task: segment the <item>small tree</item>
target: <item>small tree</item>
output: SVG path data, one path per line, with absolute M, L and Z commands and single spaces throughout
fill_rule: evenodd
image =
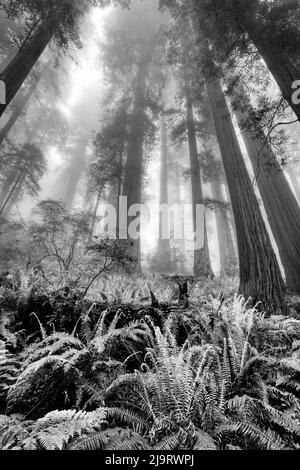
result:
M 66 286 L 79 288 L 85 296 L 95 281 L 103 274 L 118 264 L 126 268 L 130 262 L 125 244 L 121 245 L 117 240 L 97 239 L 94 244 L 89 244 L 90 214 L 85 212 L 69 213 L 61 201 L 46 200 L 39 203 L 35 211 L 38 221 L 31 223 L 28 232 L 30 240 L 31 253 L 35 253 L 31 262 L 53 288 Z

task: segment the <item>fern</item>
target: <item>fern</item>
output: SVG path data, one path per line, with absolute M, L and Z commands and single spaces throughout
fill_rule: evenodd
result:
M 0 398 L 7 402 L 7 413 L 20 412 L 25 416 L 0 417 L 0 448 L 31 450 L 43 449 L 114 450 L 136 450 L 152 448 L 159 450 L 272 449 L 300 448 L 300 370 L 299 365 L 300 321 L 283 317 L 266 318 L 240 296 L 229 299 L 219 295 L 216 288 L 209 300 L 207 294 L 200 307 L 194 304 L 190 309 L 169 308 L 170 314 L 161 330 L 147 317 L 121 328 L 117 328 L 121 309 L 108 324 L 109 308 L 102 314 L 94 328 L 90 319 L 94 304 L 82 314 L 72 334 L 58 333 L 48 336 L 42 331 L 43 339 L 27 348 L 20 356 L 13 357 L 8 353 L 5 342 L 0 344 Z M 135 300 L 139 297 L 138 290 L 128 289 Z M 61 406 L 69 410 L 48 412 Z M 77 338 L 75 336 L 80 323 L 81 327 Z M 35 417 L 36 421 L 28 421 L 29 416 Z M 209 289 L 200 285 L 194 289 Z M 61 401 L 65 395 L 66 405 Z
M 7 395 L 9 391 L 12 386 L 16 381 L 19 373 L 20 365 L 20 361 L 13 356 L 14 355 L 9 354 L 7 350 L 4 342 L 0 341 L 0 401 L 5 400 Z
M 202 432 L 204 431 L 197 430 L 195 438 L 195 442 L 193 446 L 193 450 L 198 450 L 196 451 L 203 450 L 217 450 L 217 446 L 216 443 L 209 434 Z
M 70 450 L 109 450 L 128 451 L 149 450 L 149 447 L 145 439 L 144 439 L 138 434 L 130 430 L 119 428 L 114 428 L 80 439 L 76 440 L 67 448 Z
M 170 330 L 163 336 L 157 327 L 155 333 L 156 348 L 149 349 L 147 356 L 152 367 L 147 373 L 128 374 L 116 380 L 107 391 L 106 402 L 114 396 L 118 402 L 118 390 L 121 390 L 120 397 L 120 405 L 122 402 L 122 390 L 130 389 L 133 397 L 126 405 L 127 413 L 122 405 L 117 413 L 116 408 L 111 415 L 121 418 L 126 417 L 127 425 L 129 416 L 132 426 L 137 423 L 134 401 L 138 401 L 140 405 L 141 424 L 147 429 L 153 443 L 159 443 L 162 438 L 168 447 L 172 441 L 177 446 L 177 440 L 172 440 L 175 433 L 182 432 L 191 439 L 191 429 L 195 429 L 192 422 L 197 421 L 198 411 L 198 404 L 195 399 L 199 385 L 199 381 L 194 379 L 197 374 L 191 366 L 190 356 L 186 354 L 186 345 L 179 349 Z M 110 415 L 110 409 L 107 414 Z
M 259 355 L 249 342 L 249 334 L 253 326 L 252 320 L 233 333 L 233 337 L 229 336 L 228 330 L 222 349 L 209 345 L 198 347 L 190 347 L 188 343 L 179 348 L 171 331 L 167 327 L 164 335 L 157 327 L 155 331 L 154 347 L 149 348 L 145 360 L 149 363 L 143 367 L 144 373 L 128 374 L 118 378 L 107 390 L 106 398 L 107 404 L 112 400 L 120 403 L 119 416 L 127 416 L 136 415 L 135 403 L 139 402 L 141 419 L 146 420 L 151 442 L 159 447 L 161 442 L 162 448 L 185 446 L 192 449 L 191 429 L 199 428 L 199 438 L 195 446 L 200 449 L 206 445 L 210 448 L 216 446 L 215 441 L 220 438 L 219 429 L 232 429 L 231 435 L 234 440 L 234 430 L 240 435 L 247 436 L 247 446 L 253 445 L 259 448 L 285 448 L 291 439 L 298 439 L 300 421 L 290 423 L 290 416 L 297 416 L 298 405 L 291 399 L 285 401 L 285 412 L 273 407 L 269 401 L 274 394 L 256 371 L 260 368 L 274 367 L 275 362 L 266 357 Z M 178 433 L 185 433 L 186 437 L 184 442 L 178 440 Z M 239 390 L 249 391 L 249 395 L 238 396 Z M 232 443 L 225 439 L 221 446 Z M 209 440 L 200 439 L 200 432 Z M 282 438 L 277 431 L 279 427 L 282 431 Z M 257 439 L 254 438 L 255 430 L 257 430 Z M 130 420 L 126 419 L 126 425 L 130 424 Z M 131 427 L 135 423 L 132 418 Z M 252 392 L 257 397 L 251 397 Z M 131 397 L 124 402 L 124 398 Z
M 267 430 L 263 430 L 258 426 L 248 422 L 239 422 L 233 424 L 220 426 L 219 430 L 217 432 L 216 437 L 221 439 L 223 443 L 229 443 L 232 437 L 233 436 L 237 437 L 243 446 L 244 447 L 246 441 L 246 448 L 251 450 L 255 449 L 266 450 L 282 450 L 288 448 L 277 433 L 274 432 L 269 429 Z
M 32 424 L 32 422 L 24 422 L 19 424 L 16 428 L 12 428 L 1 436 L 0 445 L 1 447 L 9 450 L 17 446 L 25 450 L 61 450 L 67 447 L 71 441 L 85 434 L 87 435 L 100 430 L 105 423 L 106 415 L 105 409 L 100 409 L 89 413 L 85 412 L 67 411 L 55 411 L 48 414 L 43 418 L 38 420 Z
M 165 437 L 157 444 L 153 447 L 154 450 L 161 451 L 172 451 L 177 450 L 180 444 L 179 435 L 179 433 L 173 435 Z

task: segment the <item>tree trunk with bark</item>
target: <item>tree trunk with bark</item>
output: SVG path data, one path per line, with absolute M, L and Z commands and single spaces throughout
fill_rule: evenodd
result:
M 245 114 L 239 110 L 235 110 L 238 122 L 241 129 L 244 142 L 254 171 L 255 177 L 269 221 L 271 229 L 277 245 L 286 276 L 286 282 L 288 289 L 296 293 L 300 294 L 300 208 L 282 169 L 269 143 L 267 142 L 263 131 L 259 129 L 256 130 L 256 135 L 244 128 Z M 247 102 L 247 96 L 244 95 L 243 103 Z
M 17 104 L 10 117 L 5 125 L 0 132 L 0 146 L 6 138 L 13 127 L 24 111 L 30 99 L 37 87 L 40 80 L 41 74 L 33 82 L 26 93 L 22 96 L 20 100 Z
M 127 205 L 128 209 L 134 205 L 141 204 L 142 190 L 143 161 L 144 149 L 144 143 L 146 128 L 146 98 L 145 94 L 147 77 L 153 51 L 153 44 L 149 44 L 141 58 L 138 68 L 135 91 L 135 95 L 133 109 L 131 117 L 127 151 L 127 158 L 125 168 L 123 191 L 123 196 L 127 198 Z M 129 238 L 131 234 L 127 233 L 129 244 L 128 254 L 135 260 L 134 264 L 137 269 L 141 269 L 140 256 L 140 237 L 136 239 Z M 135 216 L 127 216 L 128 227 L 136 218 Z M 140 232 L 140 227 L 137 227 L 137 231 Z
M 196 219 L 197 215 L 197 205 L 200 205 L 204 206 L 204 201 L 199 160 L 198 155 L 196 132 L 193 107 L 190 85 L 187 77 L 185 80 L 185 87 L 186 109 L 188 141 L 189 145 L 190 165 L 191 177 L 192 193 L 193 215 L 193 220 L 194 230 L 196 233 L 197 223 Z M 207 232 L 206 220 L 204 217 L 204 244 L 202 249 L 194 249 L 194 274 L 197 276 L 203 276 L 208 277 L 212 275 L 212 271 L 209 252 Z
M 252 298 L 253 303 L 261 302 L 264 310 L 270 314 L 281 313 L 285 310 L 285 288 L 278 263 L 254 191 L 236 135 L 228 106 L 220 82 L 216 80 L 207 80 L 206 85 L 218 140 L 226 175 L 236 224 L 240 272 L 240 292 L 246 299 Z
M 3 205 L 9 193 L 10 189 L 14 182 L 16 177 L 16 172 L 15 170 L 11 170 L 5 179 L 5 180 L 1 189 L 0 196 L 0 205 Z
M 300 176 L 296 168 L 292 165 L 287 165 L 286 171 L 289 176 L 290 180 L 298 201 L 299 206 L 300 204 Z
M 98 209 L 99 209 L 102 192 L 102 188 L 99 188 L 99 190 L 97 194 L 96 199 L 93 210 L 91 220 L 90 231 L 89 240 L 90 244 L 93 240 L 95 230 L 96 226 Z
M 280 89 L 283 97 L 288 103 L 300 121 L 300 105 L 293 101 L 293 96 L 294 90 L 292 86 L 294 82 L 300 79 L 300 69 L 295 58 L 285 50 L 280 47 L 272 37 L 267 27 L 258 24 L 257 19 L 252 15 L 245 17 L 243 10 L 238 19 L 241 27 L 246 32 L 253 43 L 254 44 Z
M 179 273 L 183 275 L 185 273 L 186 257 L 185 229 L 185 223 L 184 218 L 182 218 L 181 225 L 181 233 L 182 235 L 179 240 L 172 239 L 171 250 L 171 263 L 172 271 Z M 169 201 L 171 206 L 175 205 L 180 206 L 183 204 L 183 191 L 182 184 L 183 180 L 182 175 L 178 161 L 178 157 L 179 159 L 178 152 L 173 148 L 173 153 L 174 157 L 177 161 L 173 166 L 172 164 L 173 172 L 173 177 L 170 182 L 171 184 L 171 190 L 169 194 Z M 170 223 L 171 233 L 174 234 L 176 223 L 175 218 L 176 214 L 171 211 Z
M 163 113 L 161 116 L 161 158 L 160 181 L 160 204 L 161 206 L 169 204 L 168 184 L 168 143 L 167 138 L 166 117 Z M 164 215 L 162 210 L 159 215 L 159 237 L 156 258 L 156 269 L 161 272 L 170 272 L 171 262 L 170 239 L 165 239 L 163 231 L 164 224 L 169 225 L 169 221 L 164 219 Z
M 17 174 L 12 186 L 9 190 L 9 191 L 0 209 L 0 216 L 3 217 L 7 216 L 9 212 L 9 207 L 11 210 L 12 204 L 12 200 L 16 201 L 18 197 L 22 188 L 24 181 L 26 177 L 26 166 L 21 170 L 20 169 L 19 174 Z
M 3 212 L 2 216 L 4 217 L 8 217 L 10 214 L 13 208 L 18 202 L 20 198 L 20 193 L 21 193 L 26 176 L 24 174 L 23 177 L 20 181 L 12 195 L 9 200 Z
M 294 112 L 300 122 L 300 104 L 297 104 L 293 99 L 293 94 L 295 90 L 292 87 L 293 83 L 298 80 L 300 76 L 300 72 L 299 68 L 295 66 L 288 55 L 284 51 L 280 51 L 276 46 L 267 41 L 256 39 L 255 45 L 278 85 L 281 91 L 283 97 L 288 103 Z
M 12 48 L 11 48 L 9 52 L 5 58 L 0 64 L 0 73 L 5 69 L 16 55 L 18 51 L 16 47 Z
M 0 117 L 2 115 L 19 90 L 32 69 L 53 37 L 54 32 L 52 28 L 47 27 L 46 25 L 42 24 L 36 28 L 36 30 L 7 66 L 0 74 L 0 79 L 6 84 L 6 104 L 0 104 Z
M 67 210 L 71 211 L 73 207 L 75 198 L 77 191 L 79 182 L 85 168 L 85 161 L 87 145 L 88 141 L 88 137 L 84 136 L 78 143 L 73 156 L 68 172 L 68 182 L 66 188 L 65 194 L 63 199 L 66 206 Z
M 227 208 L 225 207 L 226 203 L 225 198 L 224 198 L 220 181 L 217 179 L 211 183 L 212 200 L 219 202 L 220 205 L 216 204 L 215 209 L 217 228 L 218 239 L 220 254 L 220 273 L 230 277 L 237 275 L 237 255 L 235 249 L 234 240 L 229 221 Z

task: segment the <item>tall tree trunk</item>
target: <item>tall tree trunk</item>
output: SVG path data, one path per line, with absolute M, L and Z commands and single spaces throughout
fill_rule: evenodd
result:
M 0 104 L 0 115 L 1 117 L 5 110 L 19 90 L 35 64 L 51 40 L 54 33 L 52 29 L 42 24 L 43 25 L 38 26 L 32 36 L 20 50 L 7 66 L 0 74 L 0 80 L 4 81 L 6 88 L 6 104 Z
M 239 18 L 239 24 L 249 36 L 255 46 L 262 57 L 280 89 L 283 97 L 288 103 L 300 121 L 300 105 L 293 102 L 292 96 L 294 91 L 292 87 L 294 82 L 300 79 L 300 68 L 296 65 L 296 60 L 278 45 L 269 33 L 268 29 L 257 23 L 257 20 L 250 15 L 248 18 Z
M 270 145 L 266 141 L 263 130 L 257 129 L 255 135 L 248 130 L 243 128 L 243 123 L 245 120 L 245 114 L 239 110 L 235 110 L 238 122 L 241 129 L 246 148 L 252 164 L 257 183 L 274 237 L 277 245 L 286 276 L 286 282 L 287 286 L 290 290 L 300 294 L 300 208 L 282 169 L 276 158 Z M 243 92 L 243 102 L 247 104 L 247 97 Z
M 262 58 L 265 62 L 269 70 L 280 89 L 283 97 L 288 103 L 300 121 L 300 104 L 294 103 L 292 98 L 294 91 L 292 87 L 293 83 L 300 79 L 300 68 L 296 59 L 278 44 L 267 26 L 258 22 L 255 12 L 255 8 L 248 7 L 249 3 L 254 3 L 258 6 L 260 2 L 255 0 L 230 0 L 227 6 L 227 11 L 232 11 L 232 20 L 239 25 L 241 32 L 247 33 L 250 39 L 257 49 Z M 201 33 L 200 17 L 199 11 L 198 16 L 193 14 L 193 19 L 194 27 L 198 37 Z M 198 4 L 200 4 L 199 0 L 193 0 L 196 11 Z
M 161 116 L 161 158 L 160 181 L 160 205 L 169 205 L 168 182 L 168 143 L 167 138 L 166 117 L 163 113 Z M 160 212 L 159 217 L 159 236 L 157 252 L 157 269 L 161 272 L 170 272 L 171 263 L 170 250 L 170 239 L 163 239 L 163 224 L 171 222 L 162 220 L 164 216 L 163 212 Z
M 85 158 L 88 139 L 85 135 L 78 143 L 73 156 L 68 172 L 68 182 L 65 193 L 64 200 L 67 210 L 72 210 L 74 204 L 74 200 L 77 192 L 79 182 L 85 167 Z
M 288 165 L 286 169 L 287 173 L 288 174 L 291 181 L 292 186 L 295 192 L 298 202 L 299 205 L 300 203 L 300 177 L 298 173 L 297 174 L 297 169 L 292 165 Z
M 231 230 L 228 215 L 228 211 L 225 206 L 226 202 L 224 198 L 220 181 L 217 179 L 211 183 L 212 198 L 220 203 L 220 205 L 216 204 L 215 206 L 218 240 L 220 253 L 220 267 L 221 273 L 231 277 L 237 275 L 237 257 L 233 238 L 233 234 Z
M 0 64 L 0 73 L 8 66 L 12 59 L 16 56 L 17 52 L 18 52 L 16 47 L 12 48 L 11 48 L 9 52 L 5 58 Z
M 99 188 L 99 190 L 97 194 L 95 203 L 92 215 L 91 222 L 90 231 L 89 242 L 91 243 L 93 239 L 94 234 L 97 220 L 97 215 L 100 203 L 102 192 L 102 188 Z
M 25 181 L 26 175 L 23 175 L 23 177 L 17 186 L 5 208 L 2 215 L 4 216 L 2 217 L 8 217 L 12 210 L 15 204 L 17 204 L 18 201 L 21 193 L 24 181 Z
M 16 177 L 16 170 L 11 170 L 5 179 L 0 194 L 0 205 L 3 205 L 5 201 L 10 189 L 14 182 Z
M 258 204 L 235 132 L 230 113 L 220 82 L 215 80 L 207 80 L 206 84 L 217 136 L 227 179 L 236 224 L 239 255 L 240 275 L 240 293 L 247 299 L 251 297 L 254 303 L 261 302 L 265 311 L 269 313 L 280 313 L 284 310 L 285 300 L 284 302 L 285 290 L 279 266 Z
M 22 114 L 32 95 L 36 89 L 40 79 L 40 74 L 39 77 L 35 79 L 31 85 L 26 93 L 22 96 L 20 100 L 17 104 L 15 108 L 7 122 L 0 132 L 0 146 L 6 138 L 16 122 Z M 15 98 L 18 99 L 18 96 Z
M 141 204 L 142 188 L 143 161 L 144 147 L 144 141 L 146 129 L 146 118 L 145 114 L 146 106 L 146 100 L 145 93 L 147 76 L 153 50 L 153 45 L 149 45 L 140 61 L 138 70 L 136 83 L 134 104 L 131 118 L 128 142 L 127 155 L 125 170 L 123 189 L 123 196 L 127 198 L 127 203 L 128 209 L 135 204 Z M 127 233 L 129 240 L 129 254 L 135 261 L 136 269 L 141 269 L 140 250 L 140 236 L 137 240 L 129 238 L 131 234 Z M 128 228 L 134 219 L 136 217 L 128 217 Z
M 230 210 L 228 219 L 229 221 L 230 226 L 232 230 L 234 243 L 235 247 L 235 252 L 237 252 L 238 248 L 237 237 L 237 233 L 235 221 L 233 212 L 230 194 L 228 186 L 227 180 L 226 178 L 225 185 L 225 191 L 227 200 L 230 205 Z
M 300 121 L 300 104 L 296 104 L 293 100 L 293 96 L 294 90 L 292 86 L 295 81 L 299 79 L 300 73 L 300 69 L 294 65 L 289 56 L 279 49 L 269 41 L 256 40 L 255 45 L 265 62 L 278 85 L 282 93 L 283 98 L 287 101 L 297 117 Z
M 125 138 L 123 138 L 120 146 L 119 157 L 118 164 L 119 162 L 119 173 L 117 179 L 117 204 L 116 208 L 117 212 L 116 230 L 116 234 L 118 240 L 119 239 L 120 231 L 120 199 L 122 195 L 122 190 L 124 174 L 124 166 L 123 161 L 125 145 Z M 122 130 L 125 131 L 125 129 Z
M 194 230 L 196 233 L 197 225 L 196 219 L 197 215 L 197 205 L 204 205 L 204 200 L 201 180 L 201 176 L 197 145 L 196 133 L 193 108 L 193 107 L 189 82 L 187 77 L 185 83 L 186 110 L 187 118 L 187 126 L 189 149 L 192 192 L 193 216 L 193 220 Z M 194 274 L 197 276 L 205 276 L 207 277 L 212 275 L 212 271 L 209 252 L 207 232 L 206 220 L 204 217 L 204 245 L 202 249 L 194 249 Z
M 16 194 L 17 192 L 18 194 L 21 189 L 24 177 L 24 175 L 26 171 L 26 167 L 24 167 L 19 173 L 19 174 L 14 182 L 12 187 L 9 192 L 6 198 L 1 207 L 0 212 L 0 216 L 3 216 L 2 217 L 7 215 L 7 209 L 13 197 L 16 199 Z
M 117 183 L 117 196 L 116 215 L 116 235 L 117 239 L 119 239 L 120 229 L 120 199 L 122 195 L 122 177 L 120 176 Z
M 181 233 L 182 235 L 179 240 L 172 240 L 171 259 L 171 266 L 173 272 L 181 273 L 183 275 L 186 271 L 186 254 L 185 231 L 185 223 L 184 218 L 182 218 Z M 171 167 L 174 168 L 174 179 L 170 182 L 172 182 L 172 190 L 170 191 L 169 198 L 170 205 L 183 205 L 182 184 L 183 179 L 178 161 Z M 175 214 L 171 211 L 170 227 L 171 225 L 171 234 L 175 229 Z M 181 158 L 181 155 L 179 158 L 175 149 L 176 155 L 175 159 Z

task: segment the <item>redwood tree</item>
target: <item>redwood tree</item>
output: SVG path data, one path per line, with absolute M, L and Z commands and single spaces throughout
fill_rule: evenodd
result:
M 192 192 L 193 208 L 193 218 L 194 230 L 195 232 L 197 227 L 196 218 L 196 209 L 198 204 L 204 206 L 204 201 L 199 160 L 198 155 L 197 141 L 192 98 L 188 75 L 186 73 L 185 78 L 186 115 L 186 122 L 189 147 Z M 212 272 L 209 253 L 207 232 L 206 219 L 204 219 L 204 244 L 202 249 L 194 251 L 194 274 L 199 276 L 210 276 Z
M 215 79 L 208 79 L 206 84 L 217 136 L 227 179 L 236 225 L 239 256 L 240 278 L 240 293 L 246 298 L 252 297 L 253 302 L 262 302 L 263 308 L 270 313 L 278 313 L 283 311 L 285 290 L 284 284 L 276 257 L 254 191 L 235 132 L 230 113 L 220 82 Z
M 298 202 L 299 206 L 300 204 L 300 174 L 299 169 L 297 166 L 297 164 L 288 164 L 286 170 L 288 175 L 289 175 L 293 189 L 294 189 Z
M 31 84 L 26 92 L 19 98 L 18 94 L 16 97 L 16 101 L 14 109 L 11 114 L 7 122 L 0 132 L 0 146 L 6 138 L 13 127 L 24 111 L 29 101 L 36 89 L 40 80 L 41 76 L 40 74 L 34 78 Z
M 67 210 L 71 211 L 73 207 L 75 198 L 77 192 L 80 179 L 85 169 L 86 165 L 86 155 L 89 138 L 89 133 L 83 133 L 75 143 L 75 146 L 70 148 L 69 151 L 71 154 L 71 159 L 67 169 L 65 172 L 64 183 L 64 190 L 63 199 Z
M 300 9 L 298 0 L 279 0 L 275 2 L 269 2 L 258 0 L 211 0 L 193 0 L 183 3 L 184 9 L 188 9 L 198 25 L 196 26 L 210 43 L 221 68 L 225 61 L 234 59 L 235 52 L 239 52 L 238 59 L 242 55 L 248 56 L 250 52 L 254 58 L 254 52 L 251 43 L 255 46 L 259 54 L 264 61 L 279 87 L 283 96 L 300 121 L 300 105 L 293 98 L 294 89 L 293 85 L 295 81 L 299 80 L 300 72 L 299 54 L 300 50 L 300 30 L 299 25 Z
M 161 145 L 160 154 L 161 165 L 160 172 L 160 206 L 167 205 L 169 204 L 169 193 L 168 170 L 169 166 L 168 151 L 168 141 L 167 122 L 164 110 L 161 115 L 160 130 Z M 152 263 L 155 271 L 166 272 L 170 272 L 171 268 L 171 254 L 170 239 L 163 238 L 163 225 L 165 221 L 163 219 L 163 213 L 160 211 L 159 218 L 159 235 L 157 252 Z
M 0 6 L 6 14 L 12 17 L 20 18 L 29 17 L 31 21 L 27 25 L 22 44 L 17 53 L 7 65 L 0 73 L 0 80 L 4 81 L 6 85 L 6 104 L 0 104 L 0 117 L 19 90 L 32 69 L 52 39 L 54 39 L 61 51 L 68 48 L 69 41 L 73 41 L 79 45 L 79 33 L 78 28 L 79 20 L 86 12 L 89 6 L 94 3 L 103 4 L 102 0 L 82 0 L 79 2 L 72 0 L 48 0 L 46 3 L 39 0 L 17 0 L 13 2 L 0 1 Z
M 154 44 L 152 41 L 142 53 L 139 63 L 135 87 L 135 92 L 133 110 L 131 114 L 129 135 L 128 142 L 127 158 L 125 168 L 125 172 L 123 190 L 123 196 L 127 196 L 127 202 L 128 208 L 136 204 L 140 204 L 142 196 L 143 155 L 144 153 L 144 142 L 146 130 L 146 84 L 149 67 L 154 49 Z M 130 240 L 131 247 L 130 252 L 131 256 L 140 262 L 140 237 L 136 240 Z M 128 225 L 136 218 L 134 217 L 128 217 Z
M 235 107 L 235 111 L 242 133 L 246 148 L 252 164 L 255 177 L 264 205 L 273 234 L 278 247 L 280 256 L 286 275 L 286 282 L 287 286 L 290 290 L 300 294 L 300 208 L 297 201 L 285 176 L 283 169 L 277 159 L 269 142 L 266 141 L 265 134 L 260 128 L 256 126 L 255 133 L 248 129 L 244 125 L 246 116 L 245 111 Z M 238 97 L 246 108 L 251 111 L 251 104 L 244 90 L 241 87 L 238 91 Z

